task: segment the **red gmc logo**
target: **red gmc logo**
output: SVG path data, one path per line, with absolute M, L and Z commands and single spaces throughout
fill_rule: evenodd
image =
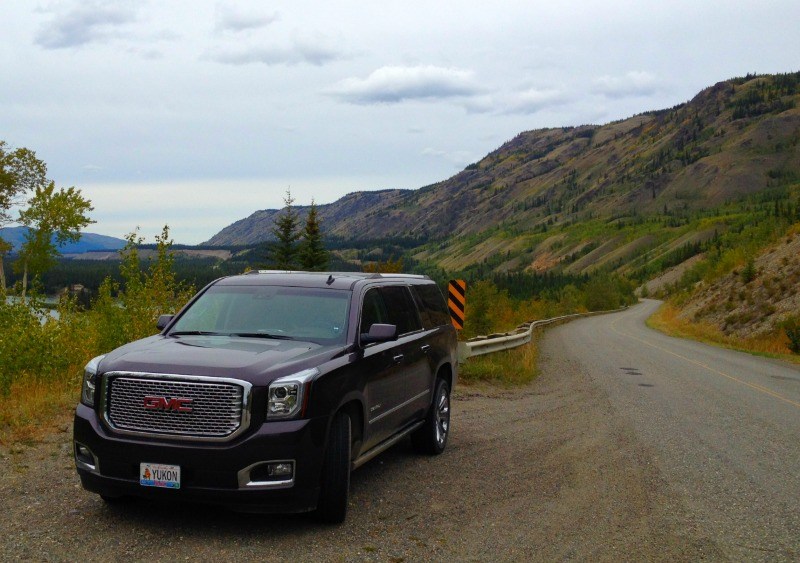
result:
M 143 405 L 145 409 L 152 410 L 158 410 L 189 413 L 194 409 L 190 406 L 193 400 L 189 398 L 171 398 L 152 396 L 145 396 Z

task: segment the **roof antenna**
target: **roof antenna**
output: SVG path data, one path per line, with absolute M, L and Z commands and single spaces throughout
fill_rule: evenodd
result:
M 330 274 L 326 282 L 326 285 L 330 285 L 334 282 L 334 278 L 332 274 Z

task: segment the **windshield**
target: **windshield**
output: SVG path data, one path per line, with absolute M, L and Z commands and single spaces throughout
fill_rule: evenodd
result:
M 197 334 L 303 340 L 327 344 L 343 342 L 346 334 L 350 292 L 338 290 L 295 287 L 257 286 L 223 286 L 215 285 L 210 288 L 187 310 L 170 330 L 169 335 L 174 336 Z

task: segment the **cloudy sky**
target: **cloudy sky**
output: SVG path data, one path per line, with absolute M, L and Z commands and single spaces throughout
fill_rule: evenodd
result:
M 298 204 L 331 202 L 347 192 L 388 188 L 417 188 L 449 177 L 520 132 L 536 128 L 606 122 L 684 102 L 709 84 L 751 72 L 766 73 L 800 71 L 800 3 L 796 0 L 649 0 L 401 1 L 380 2 L 284 0 L 250 2 L 117 0 L 3 0 L 0 4 L 0 140 L 35 150 L 58 185 L 79 187 L 95 206 L 91 231 L 119 237 L 139 226 L 149 241 L 167 223 L 177 243 L 200 243 L 232 222 L 260 209 L 281 207 L 284 191 L 290 187 Z

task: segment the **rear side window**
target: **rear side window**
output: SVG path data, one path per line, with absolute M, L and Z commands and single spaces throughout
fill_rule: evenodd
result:
M 439 326 L 450 324 L 450 318 L 448 309 L 440 290 L 436 284 L 426 284 L 424 285 L 414 285 L 412 288 L 422 306 L 423 318 L 427 318 L 426 328 L 432 328 Z
M 390 323 L 398 326 L 398 334 L 404 334 L 423 329 L 422 328 L 416 306 L 407 288 L 403 286 L 388 286 L 380 289 L 390 319 Z

